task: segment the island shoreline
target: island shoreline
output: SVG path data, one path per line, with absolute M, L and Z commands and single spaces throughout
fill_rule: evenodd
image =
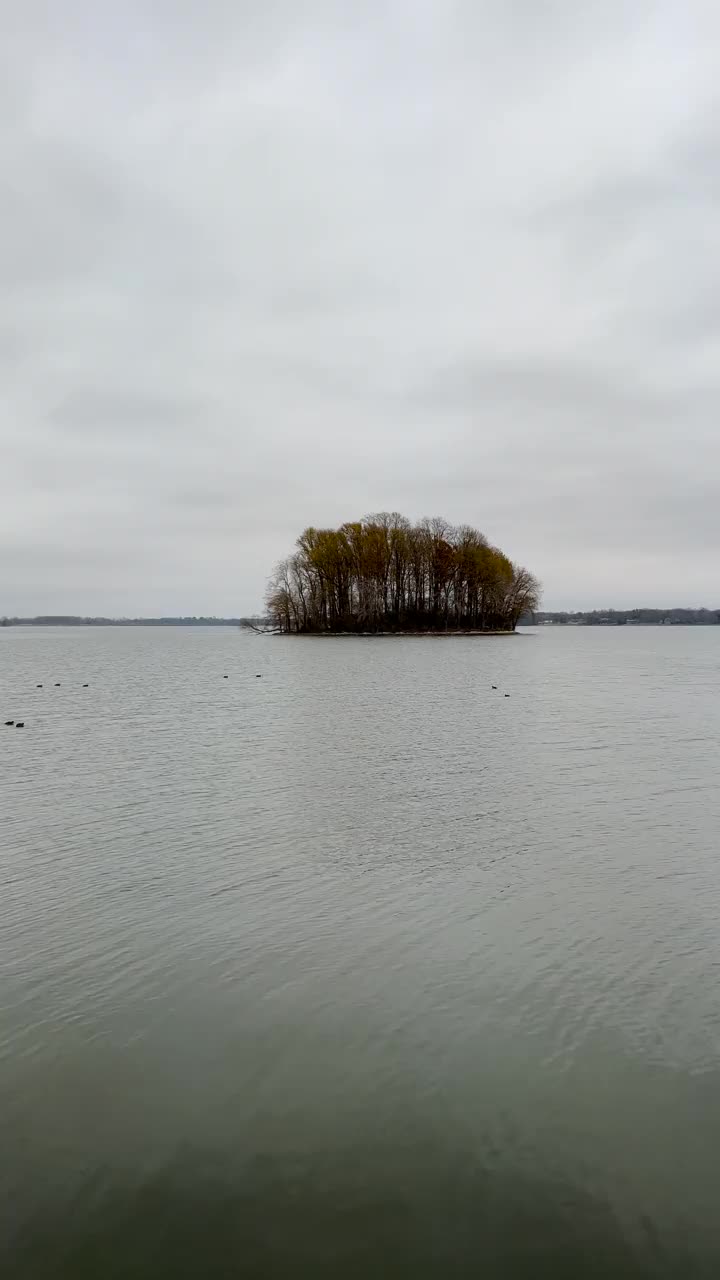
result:
M 446 630 L 421 630 L 373 631 L 307 631 L 295 632 L 279 631 L 262 633 L 286 637 L 319 639 L 324 638 L 368 638 L 372 639 L 393 638 L 454 638 L 458 637 L 487 638 L 507 637 L 518 636 L 518 631 L 500 630 L 462 630 L 448 629 Z

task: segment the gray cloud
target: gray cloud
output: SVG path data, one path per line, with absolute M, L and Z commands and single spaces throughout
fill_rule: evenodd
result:
M 117 431 L 120 435 L 137 432 L 153 434 L 165 430 L 176 432 L 189 428 L 195 434 L 212 411 L 212 402 L 174 395 L 170 388 L 164 393 L 144 394 L 126 385 L 100 387 L 79 388 L 68 393 L 50 412 L 48 421 L 71 433 L 100 433 Z
M 669 602 L 717 604 L 720 358 L 720 161 L 716 61 L 720 16 L 710 0 L 686 4 L 504 0 L 346 4 L 338 0 L 116 0 L 29 1 L 14 11 L 0 47 L 0 371 L 0 611 L 234 612 L 258 607 L 267 573 L 301 529 L 385 508 L 472 522 L 542 577 L 548 606 Z

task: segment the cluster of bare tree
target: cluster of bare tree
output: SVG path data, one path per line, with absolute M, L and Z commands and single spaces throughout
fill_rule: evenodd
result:
M 441 518 L 426 519 L 415 525 L 398 513 L 381 513 L 333 530 L 308 528 L 297 541 L 297 552 L 279 564 L 268 587 L 267 610 L 274 625 L 284 632 L 372 632 L 426 630 L 514 630 L 521 616 L 539 604 L 539 584 L 528 571 L 513 564 L 501 551 L 489 545 L 485 537 L 470 526 L 453 527 Z

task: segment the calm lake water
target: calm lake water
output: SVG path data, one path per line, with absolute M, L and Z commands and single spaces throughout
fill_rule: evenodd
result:
M 0 1268 L 4 1277 L 415 1277 L 714 1277 L 720 1268 L 720 628 L 550 629 L 511 638 L 396 639 L 276 639 L 221 629 L 16 629 L 0 632 L 0 719 L 25 718 L 25 730 L 0 729 Z

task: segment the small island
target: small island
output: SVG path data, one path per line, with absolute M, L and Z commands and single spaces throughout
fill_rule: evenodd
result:
M 276 631 L 293 634 L 440 634 L 513 633 L 521 617 L 538 608 L 539 584 L 529 571 L 516 565 L 477 530 L 465 524 L 455 528 L 442 518 L 424 519 L 415 525 L 398 513 L 381 513 L 331 529 L 307 528 L 297 540 L 297 551 L 278 565 L 269 585 L 266 601 L 269 620 Z

